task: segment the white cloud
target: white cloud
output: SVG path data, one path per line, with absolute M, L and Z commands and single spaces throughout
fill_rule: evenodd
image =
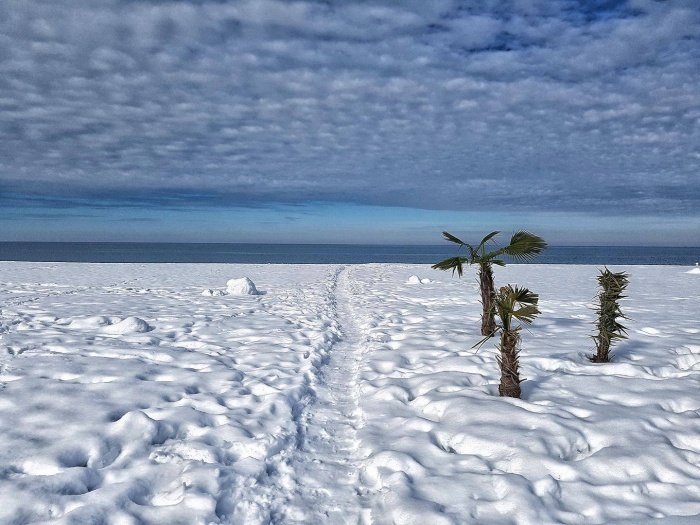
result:
M 446 209 L 544 209 L 632 212 L 698 209 L 697 170 L 700 151 L 700 16 L 693 2 L 620 2 L 605 11 L 577 9 L 567 2 L 355 1 L 306 2 L 258 0 L 234 2 L 70 1 L 23 0 L 0 5 L 0 190 L 49 196 L 98 195 L 129 200 L 170 193 L 207 192 L 218 202 L 332 200 Z

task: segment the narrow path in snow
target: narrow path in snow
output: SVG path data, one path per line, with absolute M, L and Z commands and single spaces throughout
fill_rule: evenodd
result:
M 320 370 L 318 381 L 314 386 L 315 396 L 313 401 L 305 407 L 300 419 L 301 427 L 299 447 L 290 463 L 296 472 L 297 485 L 281 523 L 303 523 L 309 525 L 370 525 L 371 517 L 368 503 L 360 488 L 359 477 L 361 462 L 357 429 L 363 424 L 359 401 L 358 377 L 360 362 L 360 333 L 354 322 L 348 303 L 348 268 L 342 268 L 337 275 L 331 305 L 339 325 L 340 337 L 330 351 L 328 361 Z

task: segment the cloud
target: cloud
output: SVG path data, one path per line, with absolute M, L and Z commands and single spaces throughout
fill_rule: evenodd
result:
M 262 205 L 268 202 L 300 203 L 318 200 L 445 210 L 545 210 L 629 213 L 697 213 L 699 192 L 696 182 L 700 164 L 700 15 L 694 2 L 457 1 L 273 1 L 25 0 L 0 4 L 0 200 L 8 202 L 8 194 L 66 202 L 89 199 L 99 203 L 182 206 Z

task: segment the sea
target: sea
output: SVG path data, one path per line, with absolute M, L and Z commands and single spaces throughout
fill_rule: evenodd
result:
M 433 264 L 445 258 L 465 253 L 452 245 L 370 245 L 348 244 L 254 244 L 232 243 L 148 243 L 42 242 L 0 242 L 0 261 L 70 262 L 121 263 L 259 263 L 282 264 L 335 264 L 400 263 Z M 550 246 L 544 253 L 531 262 L 541 264 L 632 265 L 672 265 L 695 266 L 700 259 L 700 247 L 589 246 Z

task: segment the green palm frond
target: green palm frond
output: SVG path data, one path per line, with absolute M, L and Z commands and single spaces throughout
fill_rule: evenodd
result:
M 442 234 L 445 239 L 451 242 L 458 244 L 462 246 L 466 246 L 467 244 L 455 236 L 446 231 L 443 231 Z
M 496 251 L 497 255 L 504 254 L 513 258 L 517 261 L 525 262 L 530 260 L 544 251 L 548 245 L 544 239 L 526 230 L 522 230 L 514 233 L 511 239 L 510 244 Z
M 475 349 L 478 351 L 484 344 L 498 333 L 498 329 L 497 331 L 491 334 L 484 337 L 479 341 L 476 343 L 470 348 Z
M 442 232 L 444 238 L 449 241 L 459 245 L 461 247 L 466 247 L 469 253 L 469 258 L 461 258 L 463 264 L 469 265 L 477 262 L 478 258 L 477 250 L 471 245 L 465 242 L 453 235 L 446 231 Z M 458 271 L 459 276 L 462 277 L 462 272 Z M 437 268 L 438 264 L 432 267 Z M 448 269 L 453 269 L 453 267 L 449 267 Z M 446 269 L 442 267 L 438 269 Z
M 524 306 L 512 312 L 512 316 L 517 319 L 517 320 L 526 324 L 531 324 L 540 312 L 538 308 L 532 305 L 527 305 L 529 306 Z
M 478 246 L 477 250 L 483 250 L 485 246 L 488 242 L 499 234 L 500 234 L 500 231 L 494 231 L 487 235 L 483 238 Z
M 453 276 L 455 272 L 456 272 L 460 278 L 463 276 L 463 264 L 470 264 L 469 258 L 463 257 L 453 257 L 444 260 L 432 266 L 433 269 L 446 270 L 452 270 Z
M 504 330 L 510 330 L 513 317 L 522 323 L 530 324 L 540 312 L 537 307 L 539 299 L 538 294 L 533 293 L 529 289 L 517 286 L 507 285 L 500 288 L 496 296 L 496 309 L 501 321 Z
M 514 330 L 520 330 L 520 327 L 512 329 L 512 320 L 515 319 L 526 324 L 531 324 L 537 316 L 541 313 L 537 306 L 539 301 L 539 295 L 526 288 L 517 286 L 507 285 L 500 288 L 496 296 L 495 302 L 493 306 L 497 314 L 501 321 L 501 324 L 495 332 L 485 337 L 475 344 L 472 348 L 479 348 L 488 340 L 499 332 Z
M 538 305 L 539 296 L 533 292 L 526 288 L 516 285 L 512 290 L 514 301 L 522 305 Z

